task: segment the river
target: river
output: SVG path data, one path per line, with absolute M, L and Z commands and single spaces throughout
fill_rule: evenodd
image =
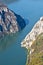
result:
M 27 54 L 27 50 L 25 48 L 21 48 L 21 43 L 20 45 L 21 42 L 27 34 L 28 33 L 29 33 L 34 25 L 37 21 L 37 19 L 38 21 L 40 17 L 43 16 L 43 0 L 18 0 L 18 1 L 10 3 L 11 4 L 7 4 L 8 8 L 12 10 L 16 13 L 20 15 L 25 19 L 28 19 L 29 20 L 29 24 L 21 31 L 15 34 L 13 34 L 3 37 L 5 38 L 1 40 L 0 43 L 1 44 L 0 51 L 0 65 L 25 65 L 26 64 Z

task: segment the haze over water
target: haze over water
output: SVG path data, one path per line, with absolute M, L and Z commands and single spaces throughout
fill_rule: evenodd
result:
M 29 20 L 29 24 L 26 26 L 24 30 L 20 31 L 21 32 L 14 34 L 16 35 L 10 36 L 6 36 L 6 38 L 4 38 L 4 42 L 6 39 L 6 43 L 5 45 L 5 43 L 1 41 L 2 45 L 1 45 L 3 49 L 3 46 L 5 50 L 2 51 L 1 49 L 2 52 L 0 52 L 0 65 L 25 65 L 26 63 L 27 50 L 23 48 L 22 49 L 20 44 L 23 39 L 26 35 L 27 35 L 28 31 L 29 33 L 35 23 L 38 21 L 41 16 L 43 16 L 43 0 L 19 0 L 15 2 L 13 0 L 12 4 L 11 2 L 6 5 L 10 8 L 8 9 L 11 9 L 12 10 L 23 17 L 24 19 L 28 19 Z M 6 50 L 7 45 L 6 44 L 9 44 L 8 45 L 11 44 Z M 6 0 L 4 0 L 4 1 L 5 1 Z M 11 41 L 11 39 L 12 39 L 12 40 Z M 9 43 L 8 42 L 9 40 Z

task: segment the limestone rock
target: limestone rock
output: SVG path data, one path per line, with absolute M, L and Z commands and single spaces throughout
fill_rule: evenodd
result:
M 0 4 L 0 33 L 1 35 L 0 36 L 4 34 L 15 33 L 18 31 L 22 30 L 26 25 L 25 21 L 21 16 L 16 14 L 16 13 L 9 9 L 8 8 L 7 6 L 1 3 Z

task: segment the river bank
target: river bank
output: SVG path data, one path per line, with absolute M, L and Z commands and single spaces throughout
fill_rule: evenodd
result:
M 42 16 L 38 22 L 37 20 L 37 22 L 33 27 L 33 28 L 30 33 L 28 33 L 24 40 L 21 42 L 21 47 L 23 47 L 27 49 L 28 51 L 26 64 L 27 65 L 29 61 L 32 61 L 30 59 L 33 52 L 34 52 L 34 48 L 31 47 L 38 36 L 43 33 L 43 18 Z
M 24 40 L 21 42 L 21 47 L 24 47 L 28 49 L 30 47 L 31 47 L 32 44 L 36 39 L 39 34 L 43 33 L 43 17 L 41 17 L 39 21 L 38 20 L 36 24 L 35 24 L 30 32 L 31 33 L 28 33 Z

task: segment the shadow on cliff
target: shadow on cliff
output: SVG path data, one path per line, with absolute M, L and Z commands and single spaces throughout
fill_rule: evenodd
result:
M 19 26 L 20 29 L 21 27 L 21 31 L 26 25 L 26 22 L 25 21 L 21 16 L 16 14 L 17 13 L 14 13 L 17 18 L 18 19 L 16 19 Z
M 13 12 L 17 19 L 16 20 L 19 26 L 20 30 L 21 30 L 25 28 L 25 26 L 29 24 L 29 20 L 22 17 L 11 10 Z

